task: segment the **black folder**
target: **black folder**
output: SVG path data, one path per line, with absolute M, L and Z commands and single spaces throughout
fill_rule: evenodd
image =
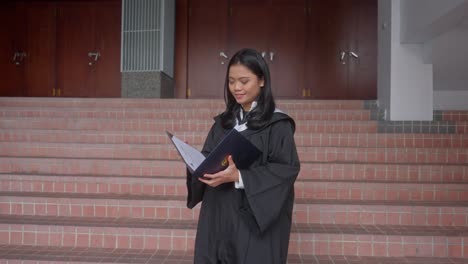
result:
M 238 169 L 246 169 L 258 158 L 261 153 L 262 152 L 240 133 L 236 129 L 231 129 L 213 150 L 200 164 L 192 173 L 192 177 L 203 177 L 204 174 L 211 174 L 216 173 L 224 169 L 229 165 L 228 160 L 228 156 L 231 155 Z M 167 132 L 168 135 L 181 155 L 181 156 L 189 169 L 190 167 L 187 160 L 185 160 L 178 145 L 174 142 L 172 133 Z

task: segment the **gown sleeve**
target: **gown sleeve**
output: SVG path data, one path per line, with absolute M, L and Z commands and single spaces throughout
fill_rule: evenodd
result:
M 267 160 L 257 165 L 245 170 L 241 170 L 244 185 L 247 204 L 241 208 L 241 215 L 245 220 L 250 228 L 256 233 L 263 233 L 278 219 L 283 210 L 292 211 L 294 195 L 294 184 L 300 169 L 300 164 L 294 140 L 294 131 L 292 122 L 286 119 L 273 123 L 270 131 L 268 140 L 263 150 L 268 152 Z

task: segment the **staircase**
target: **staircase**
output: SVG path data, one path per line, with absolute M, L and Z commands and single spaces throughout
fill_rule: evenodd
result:
M 186 209 L 185 167 L 165 134 L 167 130 L 200 148 L 212 123 L 212 117 L 223 110 L 224 102 L 215 100 L 0 98 L 0 263 L 192 263 L 194 242 L 199 206 L 192 210 Z M 295 118 L 297 125 L 295 138 L 301 162 L 301 171 L 296 184 L 296 197 L 288 263 L 468 263 L 468 112 L 439 112 L 435 122 L 386 122 L 377 120 L 379 115 L 368 101 L 278 101 L 279 108 Z

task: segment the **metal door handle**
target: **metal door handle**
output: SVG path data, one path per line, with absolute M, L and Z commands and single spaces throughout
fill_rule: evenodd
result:
M 270 61 L 274 61 L 273 60 L 275 53 L 273 52 L 271 52 L 269 53 L 270 57 Z
M 100 52 L 89 52 L 88 55 L 88 57 L 93 58 L 94 56 L 94 62 L 97 62 L 100 56 L 101 56 Z M 93 65 L 93 62 L 89 62 L 89 64 L 88 62 L 89 66 Z
M 15 52 L 13 58 L 13 60 L 12 60 L 15 64 L 16 65 L 20 65 L 23 60 L 26 56 L 26 54 L 23 50 L 22 52 Z
M 92 57 L 90 58 L 94 57 L 94 61 L 97 61 L 101 55 L 100 56 L 100 52 L 89 52 L 88 55 L 88 57 Z
M 345 58 L 346 54 L 346 52 L 345 51 L 341 51 L 340 54 L 340 61 L 342 64 L 346 64 Z
M 358 54 L 354 53 L 356 52 L 351 51 L 351 52 L 348 53 L 353 57 L 357 59 L 358 58 L 359 58 Z
M 219 56 L 224 58 L 227 59 L 228 59 L 228 57 L 222 50 L 219 54 Z
M 262 57 L 264 58 L 266 56 L 266 52 L 264 50 L 261 54 Z

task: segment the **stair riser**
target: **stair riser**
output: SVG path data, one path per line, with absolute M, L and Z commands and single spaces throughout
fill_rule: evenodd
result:
M 198 220 L 199 208 L 192 209 L 188 209 L 183 201 L 137 201 L 115 200 L 100 200 L 96 201 L 88 199 L 71 199 L 63 198 L 56 202 L 57 199 L 37 198 L 21 198 L 11 197 L 8 201 L 0 202 L 0 213 L 6 215 L 39 216 L 78 217 L 106 217 L 112 220 L 118 218 L 148 219 L 171 220 Z M 16 202 L 13 200 L 21 200 L 21 202 Z
M 442 120 L 447 121 L 453 121 L 460 122 L 460 121 L 464 122 L 468 122 L 468 111 L 444 111 L 442 114 Z
M 442 207 L 420 206 L 382 205 L 351 205 L 329 204 L 295 204 L 293 218 L 295 223 L 328 224 L 359 225 L 378 225 L 413 226 L 451 226 L 466 227 L 468 223 L 468 209 L 465 207 Z
M 468 184 L 406 184 L 384 183 L 363 183 L 341 182 L 296 182 L 295 187 L 295 193 L 296 199 L 332 200 L 373 201 L 423 201 L 427 202 L 436 201 L 468 201 Z M 56 193 L 79 194 L 118 194 L 123 195 L 130 194 L 137 195 L 182 196 L 186 196 L 186 185 L 184 179 L 177 182 L 167 182 L 161 181 L 150 183 L 126 183 L 128 184 L 85 182 L 57 182 L 47 181 L 43 182 L 33 181 L 2 180 L 0 184 L 0 191 L 9 192 L 33 192 Z
M 18 224 L 0 224 L 0 244 L 43 246 L 84 247 L 101 248 L 132 249 L 186 250 L 194 250 L 195 230 L 172 230 L 140 228 L 142 229 L 59 226 L 24 225 Z M 360 235 L 316 234 L 296 234 L 292 233 L 289 248 L 289 254 L 334 255 L 367 256 L 448 257 L 461 257 L 468 256 L 468 248 L 463 245 L 468 243 L 468 237 L 411 236 Z
M 182 161 L 155 161 L 135 160 L 131 161 L 123 160 L 97 160 L 75 159 L 45 159 L 23 158 L 0 158 L 0 173 L 17 173 L 51 175 L 61 175 L 118 176 L 141 177 L 172 176 L 185 177 L 186 169 Z M 315 180 L 378 181 L 428 182 L 467 182 L 468 176 L 468 166 L 410 165 L 374 164 L 366 164 L 302 163 L 299 179 L 306 180 Z
M 51 109 L 37 108 L 35 109 L 15 108 L 9 109 L 0 109 L 0 118 L 14 119 L 27 118 L 55 118 L 108 119 L 116 120 L 161 119 L 180 119 L 184 120 L 189 119 L 210 120 L 221 113 L 224 109 L 197 109 L 197 112 L 192 109 L 154 110 L 115 110 L 104 109 L 82 110 L 70 109 L 66 111 L 61 111 L 53 108 Z M 370 120 L 370 111 L 366 110 L 311 110 L 307 111 L 301 110 L 291 110 L 286 112 L 296 120 L 356 120 L 363 121 Z
M 173 160 L 180 160 L 178 153 L 172 145 L 127 145 L 117 144 L 113 145 L 109 144 L 105 145 L 81 144 L 42 143 L 42 144 L 0 142 L 0 156 L 25 157 L 91 158 L 106 159 L 150 159 Z M 306 147 L 298 147 L 298 154 L 302 162 L 346 162 L 369 163 L 408 163 L 431 164 L 468 164 L 468 149 L 416 149 L 364 148 Z M 202 146 L 194 146 L 200 150 Z
M 198 220 L 199 206 L 191 210 L 186 208 L 185 201 L 132 201 L 105 199 L 98 200 L 71 198 L 58 199 L 34 197 L 11 197 L 0 200 L 0 214 L 7 215 L 19 215 L 30 216 L 34 215 L 45 216 L 76 217 L 98 217 L 177 220 Z M 468 224 L 468 209 L 461 207 L 402 206 L 383 205 L 379 206 L 364 205 L 297 204 L 294 207 L 293 222 L 297 224 L 329 224 L 368 225 L 441 226 L 456 226 L 463 227 Z
M 419 236 L 398 236 L 346 234 L 345 235 L 335 234 L 292 234 L 288 252 L 292 254 L 297 253 L 316 255 L 337 255 L 360 256 L 411 257 L 468 257 L 468 247 L 464 246 L 468 241 L 468 237 L 452 237 L 430 236 L 423 237 Z M 301 237 L 298 242 L 296 236 Z
M 367 147 L 372 148 L 376 147 L 399 148 L 468 148 L 468 135 L 426 134 L 414 135 L 416 134 L 343 134 L 335 133 L 323 134 L 295 133 L 295 141 L 297 146 L 322 147 Z M 18 130 L 0 129 L 0 142 L 23 142 L 46 143 L 75 143 L 98 144 L 168 144 L 170 143 L 165 133 L 160 131 L 152 133 L 124 132 L 114 131 L 116 132 L 72 131 L 38 130 Z M 203 145 L 208 131 L 201 132 L 183 132 L 177 133 L 177 136 L 193 145 Z
M 346 183 L 326 182 L 302 183 L 296 184 L 296 198 L 320 200 L 336 200 L 369 201 L 423 201 L 427 202 L 434 201 L 468 201 L 468 185 L 446 185 L 442 184 L 438 185 L 430 184 L 400 184 L 378 183 Z
M 87 227 L 65 226 L 20 225 L 13 224 L 0 224 L 0 244 L 42 246 L 84 247 L 103 248 L 128 249 L 148 249 L 171 250 L 194 250 L 195 229 L 179 230 L 162 229 L 152 228 L 142 228 L 138 229 L 111 227 Z
M 142 121 L 136 120 L 122 121 L 118 120 L 114 121 L 104 120 L 86 120 L 82 119 L 78 120 L 68 119 L 30 119 L 14 120 L 0 119 L 0 129 L 39 129 L 80 130 L 87 131 L 91 130 L 106 131 L 146 131 L 159 132 L 168 130 L 175 133 L 182 131 L 202 132 L 207 131 L 211 128 L 213 121 L 209 120 L 154 120 Z M 377 132 L 377 122 L 373 121 L 303 121 L 297 123 L 296 132 L 301 133 L 373 133 Z

